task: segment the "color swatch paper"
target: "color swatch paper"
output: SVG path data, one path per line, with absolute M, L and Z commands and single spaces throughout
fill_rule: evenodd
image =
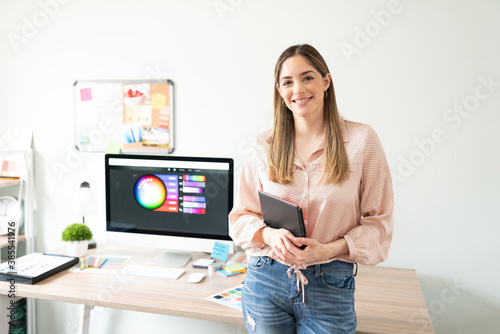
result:
M 241 305 L 241 293 L 243 285 L 242 284 L 235 287 L 210 296 L 205 298 L 206 299 L 241 311 L 242 310 Z
M 99 267 L 89 266 L 81 270 L 81 265 L 82 261 L 78 264 L 73 267 L 68 271 L 73 272 L 87 272 L 110 273 L 117 272 L 130 260 L 131 256 L 124 256 L 102 255 L 93 255 L 85 258 L 86 263 L 92 262 L 94 258 L 98 257 L 100 263 Z

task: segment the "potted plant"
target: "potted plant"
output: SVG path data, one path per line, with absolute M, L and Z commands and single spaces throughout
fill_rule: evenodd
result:
M 68 250 L 68 255 L 80 257 L 84 256 L 87 250 L 88 246 L 88 241 L 92 239 L 93 235 L 89 227 L 82 223 L 75 223 L 70 225 L 63 231 L 62 236 L 62 240 L 69 243 L 67 244 Z

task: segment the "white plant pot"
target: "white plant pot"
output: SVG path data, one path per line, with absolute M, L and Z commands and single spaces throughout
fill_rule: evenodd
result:
M 83 257 L 85 254 L 88 248 L 88 240 L 85 240 L 81 241 L 71 241 L 67 242 L 67 245 L 68 255 L 78 257 Z

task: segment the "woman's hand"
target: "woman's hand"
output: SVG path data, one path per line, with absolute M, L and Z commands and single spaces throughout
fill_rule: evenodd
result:
M 327 260 L 337 256 L 349 253 L 348 245 L 344 238 L 341 238 L 333 242 L 323 244 L 314 239 L 306 238 L 294 238 L 293 243 L 297 246 L 298 252 L 296 251 L 292 252 L 293 255 L 289 256 L 291 263 L 298 265 L 304 265 L 311 263 Z M 298 248 L 302 246 L 306 246 L 305 249 Z
M 314 239 L 308 238 L 296 238 L 292 233 L 285 229 L 276 229 L 269 227 L 265 227 L 258 231 L 255 236 L 254 240 L 263 242 L 271 247 L 276 256 L 281 260 L 291 264 L 300 266 L 329 259 L 341 255 L 350 253 L 344 237 L 330 243 L 323 244 Z M 305 245 L 304 249 L 300 248 Z
M 276 229 L 267 227 L 262 230 L 262 238 L 265 243 L 270 246 L 275 254 L 280 260 L 285 261 L 290 263 L 290 256 L 299 250 L 300 250 L 294 243 L 295 237 L 292 233 L 285 229 Z

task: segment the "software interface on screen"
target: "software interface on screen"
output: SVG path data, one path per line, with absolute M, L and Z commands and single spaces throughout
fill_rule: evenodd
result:
M 174 158 L 182 160 L 169 160 L 158 158 L 116 158 L 110 157 L 107 166 L 107 231 L 114 231 L 207 238 L 216 237 L 229 240 L 228 231 L 227 217 L 232 205 L 232 181 L 230 172 L 230 163 L 225 161 L 199 161 L 199 159 L 187 160 L 191 158 Z

